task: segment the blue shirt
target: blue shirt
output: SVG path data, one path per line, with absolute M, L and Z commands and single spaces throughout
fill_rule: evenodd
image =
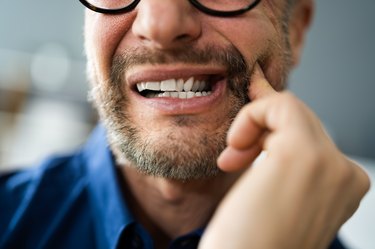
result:
M 105 130 L 102 126 L 98 126 L 91 137 L 83 148 L 72 155 L 49 158 L 40 165 L 27 170 L 5 174 L 0 177 L 0 249 L 20 249 L 27 248 L 38 249 L 43 248 L 60 249 L 92 249 L 96 248 L 105 249 L 121 248 L 126 249 L 140 248 L 149 249 L 153 248 L 153 241 L 148 233 L 134 218 L 127 206 L 120 188 L 120 183 L 112 155 L 106 140 Z M 178 238 L 170 243 L 169 249 L 196 249 L 204 229 L 198 229 Z M 343 248 L 339 241 L 335 240 L 329 249 L 338 249 Z

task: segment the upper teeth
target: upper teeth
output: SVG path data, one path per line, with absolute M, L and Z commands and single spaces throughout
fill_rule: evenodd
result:
M 159 91 L 174 92 L 200 92 L 206 88 L 207 83 L 204 81 L 194 80 L 194 77 L 190 77 L 189 79 L 185 81 L 182 79 L 171 79 L 165 80 L 158 82 L 146 82 L 138 83 L 137 86 L 138 91 L 141 92 L 145 90 Z

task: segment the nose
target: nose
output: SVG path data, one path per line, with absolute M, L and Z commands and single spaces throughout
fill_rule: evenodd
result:
M 132 31 L 137 38 L 148 45 L 160 49 L 168 49 L 178 47 L 179 45 L 188 43 L 198 38 L 201 33 L 201 26 L 199 21 L 196 17 L 196 11 L 187 0 L 141 0 L 137 8 L 137 14 L 132 27 Z

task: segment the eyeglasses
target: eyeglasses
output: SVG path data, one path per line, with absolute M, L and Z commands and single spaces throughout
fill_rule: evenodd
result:
M 209 15 L 221 17 L 229 17 L 239 15 L 244 13 L 254 8 L 262 0 L 188 0 L 191 4 L 199 10 Z M 101 13 L 108 14 L 117 14 L 126 13 L 132 11 L 138 4 L 141 0 L 79 0 L 82 4 L 91 10 Z

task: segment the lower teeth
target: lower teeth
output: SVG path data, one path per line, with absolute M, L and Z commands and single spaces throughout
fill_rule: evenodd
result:
M 148 98 L 163 97 L 169 97 L 173 98 L 186 99 L 196 97 L 207 96 L 211 94 L 211 91 L 194 92 L 188 91 L 190 92 L 165 92 L 157 93 L 153 92 L 147 93 L 146 97 Z

